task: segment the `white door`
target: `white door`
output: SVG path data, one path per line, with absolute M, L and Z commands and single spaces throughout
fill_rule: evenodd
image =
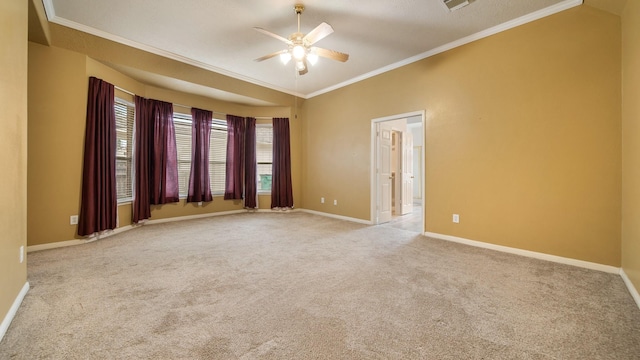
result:
M 377 175 L 378 189 L 378 198 L 377 202 L 378 223 L 382 223 L 389 222 L 392 217 L 392 202 L 391 204 L 392 192 L 391 156 L 392 150 L 392 129 L 386 127 L 382 124 L 378 124 L 377 138 L 378 142 L 377 151 L 377 167 L 378 171 Z
M 402 159 L 399 171 L 401 178 L 400 182 L 401 186 L 400 193 L 401 191 L 401 216 L 412 212 L 413 196 L 413 182 L 414 178 L 413 171 L 413 140 L 412 133 L 408 132 L 402 132 L 401 140 L 399 146 Z
M 414 186 L 414 191 L 413 193 L 414 201 L 417 200 L 422 201 L 422 186 L 421 188 L 422 181 L 421 176 L 422 172 L 421 161 L 422 163 L 422 158 L 421 154 L 422 148 L 421 146 L 414 146 L 413 153 L 413 170 L 414 176 L 413 180 Z

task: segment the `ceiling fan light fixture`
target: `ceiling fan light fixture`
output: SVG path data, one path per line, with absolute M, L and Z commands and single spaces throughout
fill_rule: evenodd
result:
M 281 62 L 285 65 L 290 61 L 292 56 L 291 55 L 289 52 L 284 53 L 280 54 L 280 58 Z
M 304 9 L 304 5 L 296 4 L 294 8 L 298 21 L 297 32 L 293 33 L 287 38 L 281 36 L 259 27 L 253 27 L 257 31 L 286 43 L 289 46 L 284 50 L 271 53 L 256 59 L 258 62 L 266 60 L 280 55 L 281 62 L 285 65 L 293 59 L 295 67 L 299 75 L 305 75 L 308 71 L 308 63 L 314 66 L 317 62 L 319 57 L 323 57 L 343 62 L 348 61 L 349 55 L 332 50 L 312 46 L 327 36 L 333 33 L 333 28 L 328 24 L 324 22 L 319 25 L 306 34 L 300 33 L 300 16 Z M 443 1 L 453 1 L 451 0 L 440 0 Z
M 302 60 L 305 56 L 306 52 L 305 48 L 301 45 L 295 45 L 292 50 L 292 54 L 295 59 L 299 61 L 300 60 Z
M 311 65 L 315 65 L 317 63 L 318 59 L 318 55 L 314 53 L 310 53 L 307 55 L 307 59 Z

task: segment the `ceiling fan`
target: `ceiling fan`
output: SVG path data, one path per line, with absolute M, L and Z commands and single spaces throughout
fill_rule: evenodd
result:
M 293 9 L 297 15 L 298 25 L 298 30 L 287 38 L 278 35 L 259 27 L 254 27 L 254 29 L 264 34 L 277 39 L 287 44 L 289 48 L 260 57 L 254 60 L 260 62 L 275 57 L 279 55 L 282 62 L 286 64 L 293 58 L 298 75 L 305 75 L 308 71 L 308 63 L 314 65 L 317 61 L 319 56 L 343 62 L 348 61 L 349 55 L 336 51 L 312 46 L 312 45 L 334 32 L 333 28 L 328 24 L 324 22 L 322 23 L 305 35 L 300 32 L 300 16 L 304 9 L 303 4 L 296 4 Z

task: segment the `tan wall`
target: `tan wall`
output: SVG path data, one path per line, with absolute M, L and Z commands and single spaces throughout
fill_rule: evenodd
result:
M 28 185 L 29 197 L 28 226 L 28 245 L 37 245 L 76 239 L 76 225 L 69 225 L 69 216 L 78 214 L 80 201 L 88 76 L 95 76 L 136 94 L 173 103 L 242 116 L 291 117 L 292 135 L 301 131 L 300 122 L 293 119 L 291 107 L 253 107 L 219 101 L 207 98 L 159 88 L 142 84 L 83 54 L 56 47 L 49 47 L 29 42 L 29 146 L 30 153 Z M 152 207 L 151 220 L 213 213 L 243 209 L 242 203 L 237 201 L 224 201 L 221 196 L 215 196 L 214 201 L 200 206 L 188 204 L 183 199 L 178 203 Z M 293 166 L 294 197 L 300 194 L 300 144 L 299 136 L 292 142 Z M 119 208 L 119 227 L 131 225 L 131 204 L 121 204 Z M 260 195 L 259 200 L 260 209 L 270 208 L 270 195 Z M 189 113 L 191 109 L 175 106 L 176 111 Z
M 5 0 L 0 3 L 0 84 L 0 121 L 2 125 L 0 132 L 0 180 L 2 186 L 0 190 L 0 252 L 0 323 L 4 320 L 21 289 L 27 281 L 26 261 L 19 263 L 19 251 L 21 246 L 26 246 L 27 210 L 27 64 L 27 35 L 28 3 L 20 0 Z
M 581 6 L 487 38 L 306 101 L 303 107 L 305 119 L 303 133 L 305 159 L 303 173 L 303 207 L 361 219 L 370 220 L 370 119 L 426 109 L 425 167 L 426 173 L 425 219 L 427 231 L 614 266 L 620 266 L 621 153 L 621 27 L 619 17 L 587 7 Z M 321 197 L 338 200 L 338 207 L 331 202 L 319 204 Z M 460 213 L 460 224 L 451 223 L 452 213 Z
M 622 158 L 622 195 L 622 268 L 639 292 L 640 290 L 640 99 L 640 3 L 636 1 L 628 1 L 622 17 L 622 55 L 623 90 L 622 109 L 623 147 Z
M 81 191 L 82 171 L 87 91 L 88 81 L 85 75 L 86 57 L 76 53 L 29 43 L 29 122 L 28 126 L 29 146 L 28 177 L 28 243 L 31 245 L 75 239 L 76 227 L 69 224 L 69 215 L 78 215 Z

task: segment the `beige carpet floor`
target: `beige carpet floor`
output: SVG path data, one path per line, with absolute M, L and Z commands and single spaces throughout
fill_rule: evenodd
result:
M 0 359 L 640 359 L 640 312 L 619 276 L 426 238 L 411 232 L 385 227 L 367 226 L 298 212 L 288 213 L 251 213 L 145 226 L 85 245 L 31 253 L 28 258 L 28 271 L 31 288 L 0 346 Z

